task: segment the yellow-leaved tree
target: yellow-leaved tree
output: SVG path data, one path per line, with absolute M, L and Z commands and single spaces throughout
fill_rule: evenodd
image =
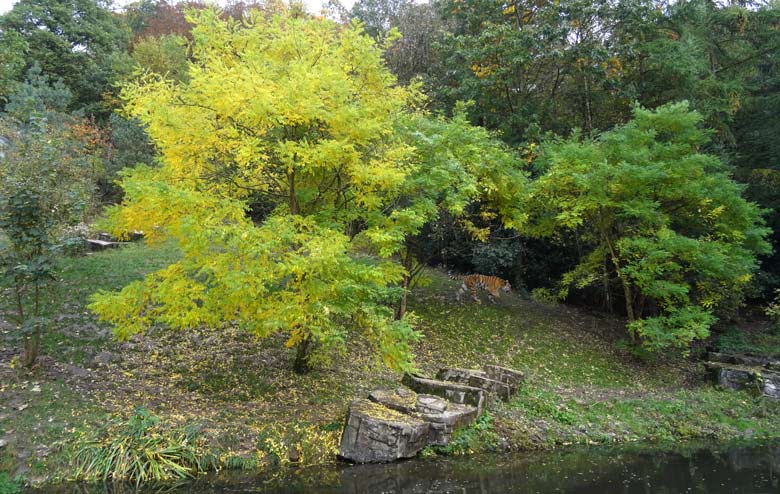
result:
M 192 61 L 186 80 L 175 82 L 150 73 L 123 89 L 127 114 L 142 121 L 161 155 L 161 168 L 137 168 L 123 176 L 124 202 L 110 210 L 106 222 L 114 233 L 142 228 L 150 242 L 173 237 L 182 250 L 182 260 L 116 292 L 95 294 L 91 308 L 123 338 L 157 323 L 179 328 L 234 323 L 262 337 L 281 332 L 287 335 L 288 346 L 297 348 L 295 370 L 304 372 L 315 358 L 329 355 L 358 333 L 374 344 L 386 365 L 403 370 L 411 367 L 409 344 L 418 337 L 406 316 L 394 318 L 391 306 L 399 300 L 406 271 L 393 257 L 403 248 L 406 235 L 413 234 L 436 213 L 436 207 L 414 208 L 414 197 L 409 197 L 410 179 L 418 182 L 427 165 L 407 131 L 399 131 L 422 97 L 415 87 L 400 87 L 381 61 L 382 50 L 356 24 L 345 26 L 280 8 L 274 12 L 254 12 L 247 21 L 222 20 L 214 9 L 190 13 L 193 30 Z

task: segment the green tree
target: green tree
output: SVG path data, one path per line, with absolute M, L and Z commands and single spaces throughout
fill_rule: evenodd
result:
M 376 240 L 392 238 L 391 245 L 403 238 L 403 246 L 399 254 L 405 273 L 401 285 L 404 291 L 396 311 L 396 317 L 403 317 L 406 311 L 407 293 L 413 286 L 422 269 L 436 254 L 424 237 L 423 227 L 434 228 L 441 221 L 456 222 L 472 240 L 483 243 L 487 241 L 490 233 L 491 220 L 502 227 L 518 229 L 524 225 L 525 217 L 520 204 L 527 180 L 520 165 L 521 159 L 489 131 L 468 123 L 467 105 L 459 104 L 450 120 L 442 116 L 415 115 L 404 120 L 400 132 L 415 151 L 415 161 L 420 164 L 409 175 L 402 186 L 392 213 L 381 217 L 371 223 L 376 231 Z
M 183 250 L 183 260 L 117 293 L 98 294 L 92 307 L 102 318 L 115 324 L 120 337 L 140 331 L 156 320 L 181 329 L 200 324 L 219 325 L 228 320 L 262 337 L 275 333 L 287 334 L 287 345 L 297 347 L 297 371 L 341 348 L 357 332 L 371 340 L 386 363 L 403 369 L 409 366 L 408 344 L 416 337 L 407 319 L 393 320 L 391 304 L 396 300 L 404 269 L 388 259 L 400 248 L 403 237 L 386 242 L 373 234 L 370 224 L 389 205 L 413 167 L 413 149 L 394 134 L 395 121 L 418 97 L 414 90 L 399 87 L 381 62 L 381 50 L 355 26 L 345 29 L 333 23 L 281 12 L 271 16 L 256 13 L 244 24 L 222 19 L 211 9 L 192 14 L 194 67 L 187 82 L 175 83 L 151 75 L 125 89 L 126 111 L 147 126 L 148 132 L 161 154 L 161 169 L 137 168 L 124 177 L 125 203 L 109 212 L 112 230 L 144 229 L 152 242 L 161 235 L 175 238 Z M 246 212 L 259 204 L 271 204 L 272 212 L 254 223 Z M 380 258 L 363 255 L 356 245 L 378 253 Z
M 40 66 L 43 73 L 54 80 L 61 79 L 74 95 L 71 109 L 84 109 L 89 113 L 102 113 L 105 109 L 99 104 L 105 93 L 110 92 L 111 86 L 127 68 L 125 51 L 129 36 L 128 30 L 101 0 L 20 0 L 9 12 L 0 17 L 0 53 L 13 49 L 9 44 L 18 44 L 20 37 L 24 45 L 24 72 L 35 64 Z
M 730 178 L 728 170 L 718 158 L 698 151 L 708 140 L 708 133 L 698 128 L 703 116 L 688 110 L 687 103 L 665 105 L 653 112 L 636 107 L 632 122 L 590 140 L 579 136 L 547 142 L 537 162 L 541 175 L 530 187 L 527 204 L 533 235 L 554 239 L 563 232 L 576 231 L 583 246 L 583 254 L 578 265 L 562 277 L 559 295 L 566 298 L 570 289 L 614 282 L 622 293 L 630 334 L 637 337 L 650 350 L 685 349 L 692 340 L 706 337 L 720 305 L 739 294 L 757 268 L 756 255 L 767 252 L 766 233 L 758 207 L 742 198 L 743 188 Z

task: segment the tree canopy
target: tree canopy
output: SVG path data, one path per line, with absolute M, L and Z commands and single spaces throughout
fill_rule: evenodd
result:
M 741 196 L 744 188 L 732 180 L 725 166 L 716 156 L 698 150 L 707 142 L 708 134 L 699 128 L 703 116 L 689 110 L 686 102 L 649 111 L 637 106 L 630 122 L 591 140 L 579 135 L 546 143 L 537 162 L 541 175 L 530 187 L 527 204 L 532 234 L 552 238 L 566 230 L 576 231 L 585 250 L 578 265 L 562 277 L 559 295 L 564 299 L 570 289 L 605 283 L 614 279 L 622 291 L 629 330 L 650 349 L 687 348 L 692 340 L 705 338 L 715 318 L 713 312 L 724 301 L 739 294 L 757 268 L 756 255 L 769 251 L 760 210 Z

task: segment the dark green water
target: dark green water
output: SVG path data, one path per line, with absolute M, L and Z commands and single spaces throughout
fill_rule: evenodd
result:
M 690 446 L 672 451 L 640 447 L 569 449 L 564 451 L 445 459 L 415 460 L 386 465 L 342 465 L 337 468 L 303 469 L 284 477 L 268 478 L 234 476 L 203 480 L 177 488 L 143 490 L 144 493 L 159 492 L 205 494 L 275 493 L 284 494 L 445 494 L 563 493 L 604 494 L 738 493 L 743 494 L 780 493 L 780 444 L 766 445 L 715 447 Z M 118 486 L 87 486 L 69 484 L 45 491 L 60 494 L 94 494 L 135 492 L 135 489 Z

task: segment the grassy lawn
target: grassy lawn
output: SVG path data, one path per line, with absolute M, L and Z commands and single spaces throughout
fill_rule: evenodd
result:
M 62 266 L 62 287 L 48 305 L 54 325 L 43 341 L 44 358 L 31 373 L 12 368 L 12 358 L 18 351 L 18 342 L 6 321 L 0 342 L 0 434 L 9 444 L 0 450 L 0 471 L 34 480 L 68 475 L 68 463 L 80 439 L 92 437 L 106 425 L 129 416 L 138 405 L 146 407 L 169 427 L 194 425 L 229 458 L 268 458 L 271 439 L 310 435 L 325 446 L 311 453 L 312 461 L 331 461 L 348 403 L 378 387 L 396 386 L 400 375 L 378 366 L 367 345 L 359 341 L 325 367 L 303 377 L 291 372 L 292 352 L 280 337 L 260 341 L 229 326 L 184 332 L 154 329 L 125 343 L 112 340 L 110 331 L 85 308 L 89 295 L 99 289 L 114 290 L 176 259 L 177 251 L 171 244 L 152 247 L 135 244 L 120 249 L 66 259 Z M 512 294 L 502 297 L 497 305 L 455 302 L 457 284 L 436 270 L 428 272 L 429 282 L 410 296 L 410 309 L 418 315 L 423 339 L 414 347 L 418 369 L 432 375 L 441 367 L 477 367 L 490 362 L 526 371 L 527 383 L 517 398 L 492 410 L 492 420 L 480 426 L 512 448 L 538 448 L 558 445 L 700 438 L 780 437 L 780 424 L 776 424 L 778 406 L 745 393 L 716 392 L 697 364 L 680 359 L 650 364 L 637 361 L 621 346 L 621 321 L 559 305 L 537 304 Z

